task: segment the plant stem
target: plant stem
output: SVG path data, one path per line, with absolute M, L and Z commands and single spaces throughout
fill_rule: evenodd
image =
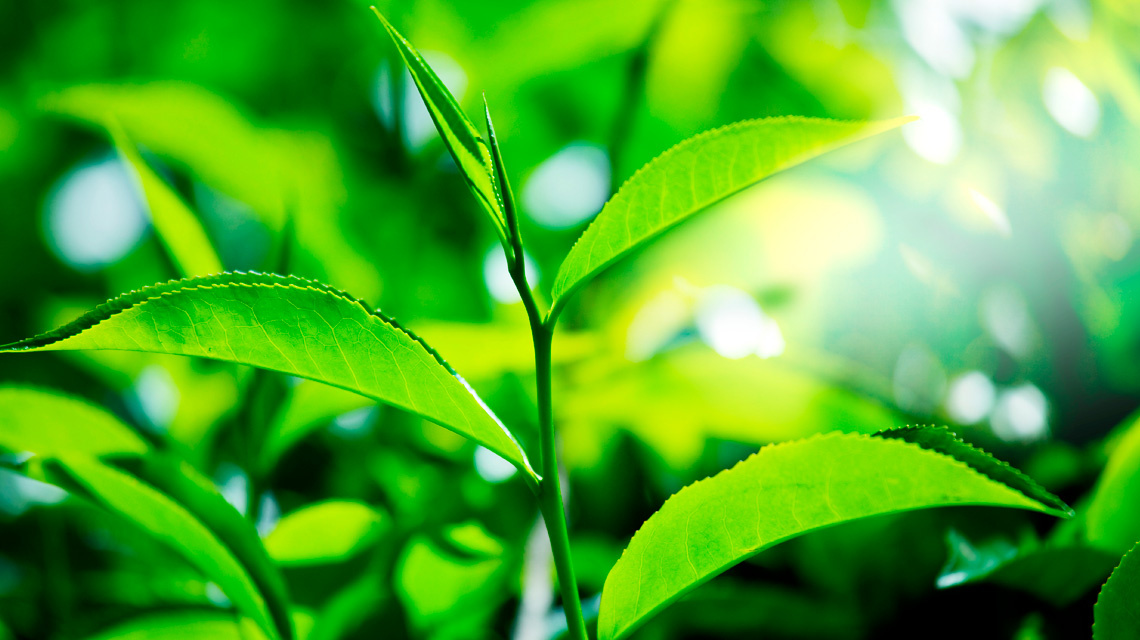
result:
M 553 316 L 548 322 L 544 320 L 526 277 L 525 256 L 518 221 L 518 213 L 488 109 L 485 105 L 488 128 L 497 180 L 501 193 L 510 249 L 507 253 L 508 270 L 524 304 L 531 328 L 535 357 L 536 380 L 540 434 L 540 450 L 539 471 L 541 478 L 538 488 L 540 508 L 549 537 L 567 623 L 568 636 L 573 640 L 588 640 L 570 549 L 567 521 L 560 483 L 556 436 L 553 421 L 551 372 L 552 368 L 551 352 L 555 322 Z
M 536 377 L 541 440 L 541 455 L 540 466 L 542 478 L 540 489 L 540 506 L 549 536 L 570 638 L 577 640 L 588 640 L 571 556 L 567 523 L 561 491 L 551 399 L 551 350 L 553 330 L 541 324 L 532 328 L 536 360 Z

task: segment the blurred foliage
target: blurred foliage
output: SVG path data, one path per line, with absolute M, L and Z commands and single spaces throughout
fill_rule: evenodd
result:
M 534 282 L 548 300 L 557 266 L 586 221 L 635 169 L 687 136 L 738 120 L 780 114 L 862 119 L 918 114 L 920 122 L 744 191 L 607 272 L 569 304 L 554 349 L 556 414 L 567 466 L 570 519 L 584 598 L 591 602 L 633 531 L 677 488 L 738 462 L 762 444 L 834 430 L 868 432 L 914 422 L 940 422 L 1013 463 L 1078 508 L 1077 520 L 1057 525 L 1036 515 L 963 509 L 882 517 L 811 534 L 740 565 L 646 625 L 638 637 L 889 637 L 940 624 L 939 633 L 987 637 L 1087 637 L 1099 584 L 1136 539 L 1137 429 L 1128 417 L 1140 401 L 1140 251 L 1140 5 L 1131 0 L 906 1 L 870 0 L 508 0 L 477 2 L 381 2 L 379 7 L 420 49 L 470 114 L 486 93 L 521 205 Z M 56 327 L 114 295 L 180 276 L 185 265 L 154 230 L 163 214 L 145 206 L 137 177 L 192 210 L 226 270 L 277 271 L 321 280 L 394 314 L 441 351 L 533 451 L 537 440 L 529 333 L 491 227 L 456 170 L 368 2 L 62 1 L 0 4 L 0 344 Z M 548 638 L 560 632 L 549 557 L 524 480 L 494 455 L 425 420 L 336 389 L 223 363 L 128 351 L 0 357 L 1 402 L 25 407 L 29 385 L 72 393 L 74 418 L 92 423 L 88 447 L 133 451 L 164 436 L 282 551 L 295 626 L 313 639 L 373 637 Z M 199 626 L 210 637 L 249 637 L 249 620 L 235 623 L 207 572 L 87 502 L 55 493 L 9 435 L 37 433 L 8 407 L 0 415 L 0 638 L 104 638 L 140 615 Z M 305 507 L 347 505 L 337 557 L 306 557 Z M 136 433 L 114 433 L 88 403 L 104 407 Z M 266 447 L 252 453 L 237 424 L 264 430 Z M 1054 583 L 1041 565 L 1072 568 Z

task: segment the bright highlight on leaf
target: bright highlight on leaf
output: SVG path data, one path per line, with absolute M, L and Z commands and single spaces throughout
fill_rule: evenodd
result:
M 247 273 L 229 273 L 156 285 L 113 299 L 68 325 L 34 338 L 7 345 L 0 352 L 108 349 L 197 356 L 250 365 L 331 384 L 418 414 L 488 447 L 535 479 L 520 447 L 469 386 L 427 345 L 382 314 L 368 310 L 360 301 L 336 290 L 305 279 Z
M 1137 636 L 1137 631 L 1140 627 L 1140 555 L 1137 551 L 1139 543 L 1127 553 L 1113 572 L 1103 587 L 1094 608 L 1093 640 L 1134 640 Z
M 729 567 L 776 544 L 811 531 L 867 517 L 926 508 L 961 505 L 1001 506 L 1058 514 L 1058 509 L 1037 499 L 988 476 L 964 461 L 896 439 L 846 434 L 833 434 L 770 446 L 732 468 L 680 490 L 641 527 L 608 577 L 603 591 L 598 628 L 599 640 L 623 638 L 661 609 Z
M 197 217 L 183 201 L 146 162 L 118 123 L 113 121 L 108 124 L 108 129 L 120 154 L 132 169 L 147 203 L 154 228 L 182 277 L 204 276 L 223 272 L 223 267 Z
M 491 218 L 506 250 L 510 251 L 507 224 L 503 209 L 502 199 L 495 185 L 494 168 L 490 150 L 472 123 L 463 112 L 450 92 L 419 53 L 387 20 L 376 7 L 372 7 L 407 66 L 440 135 L 481 206 Z
M 305 507 L 282 518 L 275 529 L 264 541 L 270 555 L 281 565 L 300 566 L 320 564 L 347 559 L 377 541 L 389 525 L 383 514 L 362 503 L 351 501 L 328 501 Z
M 719 201 L 774 174 L 834 149 L 897 127 L 914 119 L 905 118 L 869 123 L 794 117 L 782 117 L 746 121 L 705 132 L 678 144 L 644 166 L 623 185 L 576 242 L 560 268 L 553 287 L 553 304 L 550 317 L 554 318 L 572 294 L 597 274 L 635 248 Z

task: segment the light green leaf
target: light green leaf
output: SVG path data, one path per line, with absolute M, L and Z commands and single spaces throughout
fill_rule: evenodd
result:
M 213 640 L 260 640 L 265 637 L 249 620 L 235 621 L 233 617 L 226 614 L 200 611 L 154 614 L 135 619 L 92 637 L 88 640 L 195 640 L 206 638 Z
M 47 458 L 70 452 L 99 456 L 116 453 L 145 453 L 148 448 L 147 444 L 129 428 L 112 415 L 101 408 L 81 400 L 45 389 L 11 385 L 0 386 L 0 448 L 13 452 L 29 451 L 39 456 Z
M 1134 640 L 1140 627 L 1140 555 L 1137 551 L 1138 543 L 1124 556 L 1103 587 L 1094 608 L 1093 640 Z
M 118 123 L 111 120 L 108 129 L 120 154 L 133 169 L 145 198 L 156 233 L 168 252 L 182 277 L 203 276 L 223 272 L 223 267 L 197 217 L 175 192 L 151 169 Z
M 510 461 L 534 481 L 536 477 L 520 447 L 469 386 L 426 344 L 378 311 L 369 311 L 361 302 L 339 291 L 305 279 L 248 273 L 230 273 L 157 285 L 115 298 L 68 325 L 30 339 L 0 347 L 0 352 L 112 349 L 199 356 L 275 370 L 340 387 L 410 411 L 472 439 Z
M 453 96 L 418 52 L 387 20 L 376 8 L 372 7 L 407 66 L 440 135 L 481 206 L 491 218 L 509 256 L 510 246 L 506 221 L 503 210 L 502 199 L 495 182 L 493 161 L 488 147 L 475 127 L 463 112 Z
M 1066 517 L 1073 515 L 1073 510 L 1057 497 L 1044 489 L 1034 480 L 1017 469 L 960 439 L 949 429 L 931 426 L 906 426 L 887 430 L 874 434 L 879 437 L 900 439 L 950 456 L 966 464 L 994 480 L 1001 483 L 1050 508 L 1052 514 Z
M 111 461 L 166 494 L 206 526 L 227 548 L 242 565 L 265 598 L 269 611 L 282 637 L 289 640 L 295 635 L 291 626 L 288 595 L 283 578 L 267 552 L 252 522 L 243 516 L 220 494 L 212 481 L 200 473 L 187 462 L 162 453 L 153 453 L 145 457 Z
M 208 578 L 216 583 L 239 611 L 253 619 L 271 637 L 278 638 L 265 602 L 244 568 L 206 526 L 182 507 L 153 488 L 122 472 L 89 458 L 66 454 L 58 459 L 62 472 L 96 502 L 124 517 L 181 554 Z
M 284 517 L 266 539 L 265 544 L 270 556 L 282 566 L 302 566 L 327 563 L 347 559 L 376 542 L 390 525 L 384 514 L 360 502 L 340 500 L 332 500 L 307 506 Z
M 555 317 L 573 293 L 595 275 L 632 250 L 715 203 L 765 178 L 841 146 L 890 130 L 912 120 L 908 118 L 866 123 L 795 117 L 780 117 L 745 121 L 708 131 L 683 141 L 648 163 L 623 184 L 577 241 L 560 267 L 553 288 L 551 318 Z
M 1091 544 L 1117 553 L 1125 553 L 1140 537 L 1140 511 L 1135 508 L 1140 500 L 1140 417 L 1123 432 L 1112 451 L 1092 493 L 1092 498 L 1085 516 L 1086 537 Z
M 992 479 L 956 459 L 900 440 L 849 434 L 831 434 L 766 447 L 733 468 L 682 489 L 641 527 L 608 577 L 603 591 L 598 630 L 599 640 L 623 638 L 653 614 L 731 566 L 775 544 L 815 530 L 862 518 L 924 508 L 960 505 L 1003 506 L 1056 514 L 1053 508 Z

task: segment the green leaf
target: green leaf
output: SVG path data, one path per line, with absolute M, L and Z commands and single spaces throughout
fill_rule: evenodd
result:
M 1124 556 L 1103 587 L 1094 608 L 1093 640 L 1134 640 L 1140 627 L 1140 555 L 1137 551 L 1138 543 Z
M 124 473 L 90 458 L 66 455 L 58 459 L 60 470 L 96 502 L 132 522 L 182 555 L 208 578 L 216 583 L 239 611 L 251 618 L 271 637 L 279 637 L 274 629 L 265 601 L 242 566 L 210 530 L 185 509 L 153 488 Z
M 1050 513 L 1055 509 L 986 476 L 959 460 L 897 439 L 835 433 L 766 447 L 733 468 L 682 489 L 641 527 L 608 577 L 602 595 L 598 634 L 600 640 L 624 637 L 653 614 L 731 566 L 775 544 L 815 530 L 858 519 L 923 508 L 962 505 L 1003 506 Z
M 203 638 L 214 640 L 260 640 L 265 637 L 249 620 L 235 621 L 233 617 L 222 613 L 199 611 L 155 614 L 135 619 L 92 637 L 88 640 L 197 640 Z
M 407 66 L 440 135 L 481 206 L 491 218 L 510 258 L 507 224 L 503 210 L 502 198 L 496 185 L 492 156 L 488 147 L 472 123 L 463 112 L 453 96 L 418 52 L 387 20 L 376 7 L 372 7 Z
M 371 312 L 360 301 L 324 285 L 299 278 L 246 273 L 230 273 L 151 286 L 111 300 L 68 325 L 36 337 L 0 347 L 0 352 L 111 349 L 197 356 L 255 366 L 324 382 L 408 410 L 480 443 L 522 469 L 533 482 L 536 477 L 520 447 L 469 386 L 426 344 L 379 311 Z
M 1113 449 L 1092 493 L 1092 498 L 1085 516 L 1085 534 L 1088 541 L 1094 545 L 1118 553 L 1125 553 L 1140 537 L 1140 511 L 1134 507 L 1140 500 L 1140 419 L 1136 419 L 1124 432 Z
M 260 454 L 260 463 L 263 474 L 271 471 L 283 454 L 309 434 L 340 415 L 375 405 L 375 401 L 359 394 L 322 384 L 305 381 L 293 387 L 268 430 Z
M 907 118 L 867 123 L 795 117 L 781 117 L 745 121 L 705 132 L 681 142 L 647 164 L 622 185 L 574 245 L 558 271 L 552 292 L 553 302 L 549 318 L 554 318 L 573 293 L 598 273 L 632 250 L 719 201 L 765 178 L 836 148 L 892 129 L 912 120 Z
M 0 386 L 0 447 L 14 453 L 28 451 L 42 457 L 48 458 L 71 452 L 95 456 L 117 453 L 145 453 L 148 449 L 147 443 L 115 417 L 101 408 L 81 400 L 45 389 L 12 385 Z
M 307 506 L 282 518 L 264 542 L 270 556 L 279 564 L 287 566 L 303 566 L 333 562 L 349 558 L 376 542 L 390 526 L 384 514 L 360 502 L 340 500 L 331 500 Z
M 291 625 L 288 595 L 283 578 L 267 552 L 252 522 L 243 516 L 220 494 L 212 481 L 200 473 L 186 461 L 176 459 L 167 454 L 156 453 L 145 457 L 111 461 L 169 496 L 208 528 L 227 548 L 242 565 L 265 598 L 270 613 L 282 637 L 289 640 L 295 635 Z
M 158 237 L 166 248 L 173 262 L 183 277 L 202 276 L 223 272 L 223 267 L 197 217 L 175 192 L 151 169 L 118 123 L 112 120 L 107 127 L 120 154 L 133 169 L 138 180 L 150 212 L 151 220 Z
M 1028 497 L 1049 507 L 1052 514 L 1064 517 L 1073 516 L 1073 510 L 1056 496 L 1047 491 L 1031 478 L 1019 470 L 958 438 L 953 431 L 945 428 L 932 426 L 906 426 L 882 431 L 874 435 L 879 437 L 900 439 L 950 456 L 968 465 L 992 479 L 1016 490 Z

